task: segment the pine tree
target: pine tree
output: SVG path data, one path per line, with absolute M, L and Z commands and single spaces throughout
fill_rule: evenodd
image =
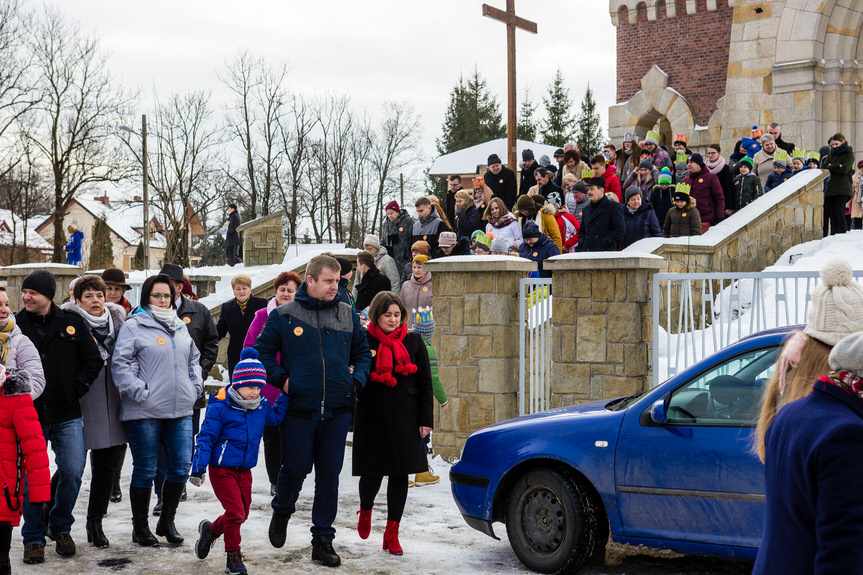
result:
M 547 89 L 548 93 L 543 99 L 546 115 L 544 126 L 541 132 L 545 144 L 560 146 L 574 138 L 576 121 L 573 115 L 573 104 L 569 95 L 569 89 L 565 85 L 565 81 L 560 69 L 558 69 Z
M 520 111 L 517 128 L 517 138 L 528 141 L 535 141 L 538 129 L 538 123 L 535 118 L 535 113 L 537 108 L 537 104 L 531 101 L 529 88 L 525 88 L 524 95 L 521 102 Z
M 224 265 L 225 261 L 225 240 L 223 235 L 219 234 L 214 234 L 213 236 L 200 242 L 198 249 L 201 259 L 200 261 L 202 266 L 217 266 Z
M 105 269 L 114 265 L 113 246 L 110 235 L 110 230 L 104 215 L 96 219 L 90 250 L 88 269 Z
M 471 76 L 466 79 L 462 74 L 450 95 L 450 100 L 442 126 L 442 137 L 435 140 L 438 154 L 447 154 L 474 145 L 505 136 L 506 130 L 496 97 L 491 94 L 485 81 L 476 67 Z
M 144 250 L 143 243 L 139 242 L 137 246 L 136 251 L 131 261 L 131 265 L 130 266 L 132 270 L 144 270 Z
M 603 134 L 600 117 L 597 111 L 595 102 L 592 91 L 588 83 L 578 119 L 578 131 L 577 142 L 581 156 L 589 158 L 601 152 L 603 145 Z

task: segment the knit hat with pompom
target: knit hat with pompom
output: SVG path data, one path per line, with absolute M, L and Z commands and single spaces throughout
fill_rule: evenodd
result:
M 262 363 L 258 360 L 258 353 L 256 349 L 252 348 L 246 348 L 241 351 L 240 360 L 235 366 L 232 375 L 232 385 L 235 389 L 240 387 L 251 386 L 264 388 L 268 376 Z
M 863 330 L 863 287 L 854 280 L 850 264 L 841 258 L 826 264 L 820 271 L 822 282 L 812 292 L 812 303 L 804 333 L 832 347 L 848 335 Z

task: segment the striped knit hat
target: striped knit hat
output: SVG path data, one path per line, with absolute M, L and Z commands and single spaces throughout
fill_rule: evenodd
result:
M 241 360 L 235 365 L 232 377 L 232 385 L 234 389 L 247 386 L 264 387 L 267 379 L 267 374 L 265 368 L 258 359 L 258 352 L 253 348 L 244 348 L 241 353 Z

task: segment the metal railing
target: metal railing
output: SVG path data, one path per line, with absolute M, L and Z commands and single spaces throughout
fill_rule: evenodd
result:
M 715 352 L 750 335 L 769 329 L 804 324 L 808 313 L 812 291 L 821 281 L 818 271 L 792 271 L 786 272 L 656 274 L 653 278 L 653 356 L 652 360 L 653 382 L 655 386 Z M 863 271 L 854 271 L 856 281 L 863 276 Z
M 540 412 L 549 408 L 551 372 L 552 318 L 552 303 L 551 288 L 552 280 L 548 278 L 529 278 L 519 280 L 519 415 L 523 415 Z

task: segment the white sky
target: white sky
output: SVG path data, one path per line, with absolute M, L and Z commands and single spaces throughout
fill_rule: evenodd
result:
M 155 88 L 163 100 L 171 93 L 200 89 L 212 90 L 212 104 L 222 107 L 229 97 L 216 75 L 243 48 L 274 63 L 285 61 L 291 70 L 288 79 L 293 90 L 308 95 L 330 92 L 350 95 L 355 112 L 366 110 L 373 119 L 385 100 L 408 101 L 418 110 L 424 125 L 423 147 L 429 163 L 435 154 L 434 138 L 439 136 L 449 94 L 460 73 L 469 73 L 476 64 L 498 98 L 504 117 L 506 78 L 505 25 L 481 16 L 482 0 L 313 0 L 250 0 L 243 2 L 220 0 L 129 0 L 44 0 L 101 37 L 103 47 L 111 52 L 111 71 L 127 85 L 141 90 L 141 112 L 147 112 Z M 519 96 L 530 85 L 532 99 L 538 103 L 558 65 L 571 88 L 571 94 L 577 108 L 589 80 L 606 128 L 608 106 L 615 102 L 615 30 L 610 21 L 606 2 L 594 0 L 523 0 L 516 3 L 517 14 L 538 24 L 539 35 L 517 32 Z M 505 0 L 487 0 L 492 5 L 505 10 Z

